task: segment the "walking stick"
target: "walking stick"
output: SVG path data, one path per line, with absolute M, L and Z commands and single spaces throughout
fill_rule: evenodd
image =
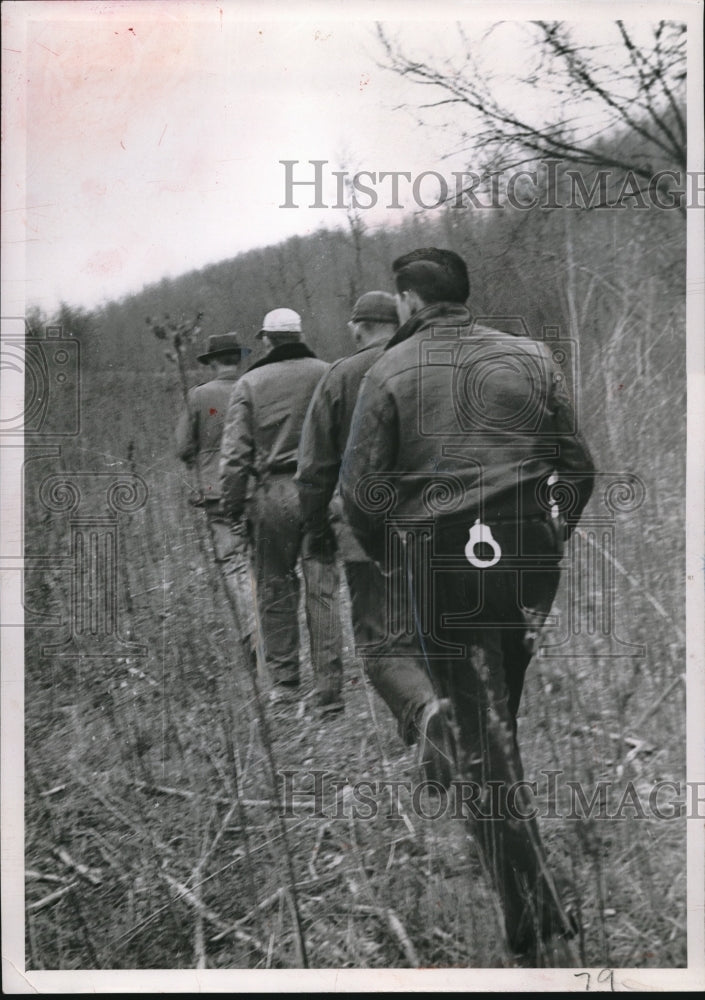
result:
M 222 565 L 217 561 L 218 574 L 238 636 L 241 651 L 253 689 L 255 707 L 274 791 L 273 798 L 276 822 L 279 828 L 283 846 L 296 933 L 296 941 L 302 968 L 308 968 L 308 960 L 297 894 L 292 852 L 289 844 L 287 827 L 282 812 L 278 807 L 277 770 L 267 718 L 257 678 L 256 658 L 244 632 L 239 603 L 227 583 Z M 186 320 L 176 323 L 165 316 L 165 323 L 159 323 L 148 318 L 147 323 L 159 340 L 169 340 L 173 351 L 167 351 L 167 358 L 176 363 L 184 405 L 189 406 L 185 354 L 185 346 L 196 339 L 202 332 L 199 324 L 203 314 L 199 312 L 193 321 Z M 196 477 L 199 494 L 203 494 L 200 470 L 196 463 Z M 215 552 L 212 526 L 207 519 L 208 530 L 211 546 Z M 246 829 L 246 817 L 241 815 L 242 826 Z M 208 560 L 211 571 L 215 560 Z M 238 795 L 240 811 L 244 809 Z

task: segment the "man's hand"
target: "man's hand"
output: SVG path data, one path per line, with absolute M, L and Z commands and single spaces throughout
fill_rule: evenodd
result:
M 327 522 L 320 526 L 306 531 L 303 537 L 302 546 L 302 557 L 316 559 L 322 562 L 330 562 L 334 560 L 337 546 L 334 533 Z

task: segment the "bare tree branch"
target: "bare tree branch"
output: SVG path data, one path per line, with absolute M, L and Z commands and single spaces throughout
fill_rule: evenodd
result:
M 623 66 L 604 61 L 596 46 L 576 43 L 563 23 L 537 21 L 533 52 L 538 61 L 536 70 L 515 80 L 523 84 L 551 88 L 571 115 L 557 113 L 547 122 L 532 122 L 521 101 L 505 104 L 496 95 L 495 78 L 481 71 L 475 57 L 476 47 L 461 24 L 456 27 L 463 54 L 454 64 L 451 58 L 428 63 L 408 55 L 400 42 L 391 38 L 380 23 L 376 32 L 384 54 L 382 66 L 420 86 L 436 88 L 442 93 L 438 99 L 418 105 L 421 111 L 432 111 L 446 106 L 465 107 L 479 122 L 481 127 L 460 128 L 461 140 L 490 155 L 492 166 L 503 168 L 531 159 L 556 158 L 587 166 L 616 168 L 646 179 L 654 173 L 649 157 L 686 169 L 685 122 L 677 93 L 685 78 L 685 42 L 682 26 L 662 21 L 654 29 L 653 45 L 639 45 L 622 21 L 615 21 L 622 47 Z M 603 120 L 587 134 L 574 110 L 577 102 L 604 108 Z M 499 24 L 485 33 L 483 45 L 491 41 L 489 37 Z M 640 143 L 627 151 L 629 136 Z

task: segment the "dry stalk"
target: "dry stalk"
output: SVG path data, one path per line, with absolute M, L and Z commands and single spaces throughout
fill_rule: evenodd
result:
M 416 968 L 421 966 L 416 952 L 403 924 L 392 908 L 382 906 L 378 902 L 364 866 L 357 837 L 354 818 L 351 813 L 348 820 L 350 840 L 357 869 L 362 883 L 376 913 L 380 919 L 387 927 L 394 939 L 401 948 L 410 967 Z
M 78 880 L 70 883 L 26 907 L 28 911 L 35 912 L 53 904 L 79 885 Z
M 139 780 L 134 780 L 133 784 L 136 789 L 146 792 L 178 797 L 189 800 L 199 797 L 198 793 L 184 789 L 180 789 L 161 785 L 149 784 Z M 276 801 L 272 799 L 255 799 L 247 798 L 238 800 L 242 805 L 255 807 L 278 805 Z M 222 804 L 230 804 L 232 801 L 232 797 L 217 796 L 207 796 L 206 801 Z
M 65 784 L 60 784 L 48 790 L 39 793 L 41 797 L 48 797 L 57 794 L 66 789 L 67 785 Z
M 319 852 L 323 838 L 330 827 L 331 823 L 325 823 L 320 826 L 308 865 L 309 870 L 314 880 L 318 880 L 318 874 L 315 868 L 315 862 Z
M 66 879 L 58 876 L 33 870 L 34 869 L 25 869 L 25 879 L 29 880 L 44 881 L 66 885 Z
M 256 670 L 251 670 L 250 650 L 241 624 L 237 603 L 225 580 L 222 565 L 213 559 L 214 542 L 211 525 L 207 521 L 208 547 L 212 552 L 204 552 L 205 562 L 212 573 L 217 565 L 216 577 L 227 602 L 240 642 L 238 646 L 239 659 L 244 667 L 253 690 L 256 712 L 273 788 L 276 794 L 278 769 L 276 764 L 265 710 L 259 687 Z M 287 825 L 277 804 L 274 808 L 274 818 L 280 831 L 291 900 L 291 910 L 294 923 L 297 950 L 302 968 L 306 968 L 308 964 L 301 920 L 295 888 L 296 881 L 292 853 L 289 843 Z M 172 345 L 175 352 L 184 406 L 189 406 L 188 389 L 184 352 L 184 341 L 194 335 L 195 325 L 185 322 L 172 329 Z M 198 466 L 196 466 L 198 492 L 203 493 Z M 197 528 L 200 542 L 202 535 L 202 529 L 200 519 Z M 249 867 L 249 846 L 246 840 Z
M 97 869 L 92 869 L 75 861 L 64 848 L 59 848 L 54 851 L 55 855 L 68 867 L 73 869 L 80 875 L 95 886 L 102 884 L 102 873 Z
M 232 935 L 258 951 L 266 955 L 267 951 L 263 944 L 249 934 L 236 927 L 228 925 L 219 915 L 205 906 L 194 891 L 185 886 L 166 872 L 159 872 L 165 880 L 178 894 L 175 901 L 183 900 L 199 912 L 202 918 L 217 927 L 220 932 Z
M 273 893 L 260 902 L 254 907 L 243 917 L 234 922 L 227 931 L 222 931 L 210 939 L 214 943 L 219 941 L 234 929 L 251 921 L 257 913 L 261 912 L 266 909 L 274 903 L 280 900 L 284 891 L 281 887 Z
M 685 644 L 685 635 L 673 618 L 653 595 L 643 587 L 639 580 L 635 577 L 613 556 L 595 541 L 588 536 L 582 529 L 576 527 L 576 532 L 614 566 L 617 571 L 627 579 L 631 586 L 642 591 L 646 599 L 663 619 L 667 621 L 681 642 Z
M 639 717 L 633 726 L 636 731 L 656 712 L 661 705 L 682 682 L 685 688 L 686 679 L 685 674 L 679 674 L 665 690 L 661 694 L 654 703 L 649 706 Z

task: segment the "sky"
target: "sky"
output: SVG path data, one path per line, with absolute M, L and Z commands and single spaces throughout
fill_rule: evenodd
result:
M 417 126 L 413 107 L 429 97 L 424 90 L 378 66 L 383 54 L 375 35 L 374 17 L 385 16 L 388 30 L 401 34 L 412 51 L 436 59 L 459 54 L 449 17 L 463 17 L 480 61 L 484 57 L 500 81 L 527 60 L 527 25 L 504 26 L 499 43 L 484 32 L 503 12 L 503 5 L 400 3 L 262 3 L 158 0 L 96 3 L 35 0 L 3 5 L 3 18 L 11 28 L 3 54 L 5 134 L 16 184 L 6 180 L 2 205 L 6 234 L 3 284 L 4 314 L 20 315 L 32 303 L 50 312 L 61 300 L 90 307 L 141 289 L 143 285 L 320 227 L 344 224 L 346 212 L 329 207 L 336 196 L 332 170 L 405 171 L 413 177 L 432 169 L 449 178 L 472 162 L 472 153 L 454 152 L 451 132 Z M 325 160 L 326 208 L 308 208 L 310 188 L 296 188 L 295 208 L 286 208 L 285 160 L 298 160 L 293 179 L 313 179 L 313 160 Z M 379 184 L 380 204 L 364 212 L 367 224 L 394 224 L 415 207 L 407 186 L 403 209 L 385 209 Z M 597 41 L 605 30 L 605 5 L 581 5 L 582 37 Z M 536 4 L 513 5 L 512 17 L 545 14 Z M 451 111 L 440 109 L 430 119 L 455 125 Z M 549 93 L 536 89 L 535 106 L 550 105 Z M 432 202 L 435 188 L 428 180 L 421 190 Z M 577 18 L 576 4 L 561 7 Z

